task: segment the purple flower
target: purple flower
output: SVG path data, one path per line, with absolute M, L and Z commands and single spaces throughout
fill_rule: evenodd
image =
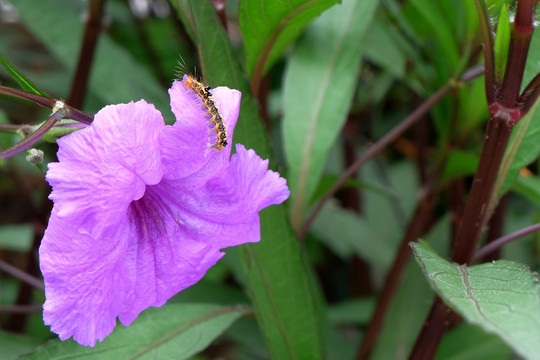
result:
M 285 201 L 290 194 L 285 181 L 278 173 L 266 169 L 269 163 L 241 145 L 236 145 L 236 154 L 230 156 L 231 144 L 220 150 L 211 147 L 218 141 L 210 116 L 200 96 L 176 80 L 170 90 L 171 106 L 177 120 L 174 125 L 165 125 L 161 114 L 150 104 L 142 101 L 107 106 L 97 113 L 93 124 L 59 140 L 58 163 L 50 163 L 46 178 L 53 188 L 50 198 L 54 201 L 54 208 L 39 251 L 41 268 L 45 281 L 44 321 L 63 340 L 71 337 L 82 345 L 93 346 L 112 332 L 118 318 L 126 326 L 132 323 L 141 311 L 151 306 L 161 306 L 172 296 L 197 282 L 225 254 L 219 250 L 227 247 L 260 240 L 259 211 L 267 206 Z M 241 95 L 239 91 L 221 87 L 210 91 L 227 129 L 228 143 L 232 144 L 233 131 L 238 117 Z

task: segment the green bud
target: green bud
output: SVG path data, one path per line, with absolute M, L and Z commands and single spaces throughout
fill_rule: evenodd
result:
M 41 150 L 33 148 L 31 148 L 27 150 L 26 159 L 28 162 L 36 166 L 41 170 L 43 171 L 44 170 L 43 166 L 44 152 Z

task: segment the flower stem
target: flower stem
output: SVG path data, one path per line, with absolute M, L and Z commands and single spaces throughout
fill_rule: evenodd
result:
M 520 102 L 520 90 L 530 42 L 534 28 L 533 24 L 536 6 L 539 0 L 519 0 L 515 20 L 513 25 L 505 75 L 501 86 L 493 82 L 487 74 L 486 91 L 489 108 L 490 117 L 483 146 L 482 153 L 469 198 L 458 232 L 452 259 L 455 263 L 464 264 L 470 262 L 486 219 L 488 202 L 492 194 L 497 175 L 513 127 L 525 113 Z M 441 299 L 437 296 L 409 357 L 410 359 L 431 358 L 435 355 L 438 345 L 449 323 L 452 312 L 443 304 Z M 477 5 L 480 17 L 486 16 L 481 9 L 477 0 Z M 491 99 L 491 95 L 494 90 L 496 95 Z
M 456 244 L 452 260 L 460 264 L 467 263 L 472 256 L 476 247 L 489 200 L 497 175 L 498 170 L 508 142 L 513 126 L 503 119 L 499 118 L 489 121 L 482 153 L 477 171 L 473 183 L 468 203 L 465 210 L 456 241 Z
M 452 311 L 446 307 L 439 296 L 436 296 L 434 300 L 430 311 L 425 321 L 421 331 L 421 335 L 417 340 L 409 357 L 409 359 L 433 359 L 434 355 L 450 321 L 452 315 Z
M 89 3 L 89 15 L 86 23 L 82 46 L 80 52 L 77 66 L 73 80 L 69 96 L 67 102 L 73 106 L 78 108 L 82 107 L 87 87 L 88 79 L 97 42 L 97 40 L 101 30 L 101 21 L 105 0 L 91 0 Z
M 59 100 L 52 98 L 50 98 L 39 95 L 21 90 L 11 88 L 0 85 L 0 94 L 4 94 L 31 101 L 39 105 L 47 108 L 52 109 L 56 106 Z M 66 104 L 62 104 L 65 110 L 64 118 L 72 119 L 85 124 L 91 124 L 93 120 L 93 115 L 84 112 L 77 109 Z
M 0 313 L 23 313 L 21 314 L 37 313 L 42 312 L 43 309 L 42 306 L 24 305 L 17 305 L 13 306 L 0 306 Z
M 26 149 L 43 137 L 54 125 L 58 121 L 56 117 L 56 113 L 54 113 L 47 121 L 34 132 L 24 139 L 13 146 L 5 150 L 0 152 L 0 160 L 3 160 L 13 156 Z
M 509 107 L 516 106 L 519 98 L 519 94 L 529 48 L 534 29 L 534 21 L 536 0 L 519 0 L 517 3 L 517 9 L 514 22 L 512 29 L 510 46 L 505 75 L 500 94 L 500 101 L 502 105 Z
M 428 183 L 424 194 L 418 202 L 412 220 L 408 226 L 390 271 L 387 276 L 384 286 L 371 319 L 368 329 L 356 358 L 358 360 L 368 359 L 368 358 L 376 343 L 377 338 L 382 327 L 385 315 L 399 285 L 403 270 L 408 261 L 410 253 L 409 243 L 415 241 L 425 232 L 427 227 L 433 223 L 434 217 L 433 211 L 435 204 L 435 195 L 436 191 L 432 184 Z
M 43 281 L 30 275 L 23 271 L 1 260 L 0 261 L 0 270 L 1 270 L 23 281 L 39 290 L 44 291 L 44 286 Z
M 459 228 L 452 260 L 457 263 L 462 264 L 469 262 L 473 254 L 477 244 L 488 203 L 497 175 L 514 123 L 508 120 L 508 113 L 499 112 L 497 116 L 491 118 L 486 131 L 486 135 L 478 168 L 475 176 L 467 205 Z M 409 359 L 432 358 L 434 354 L 450 320 L 452 313 L 442 302 L 440 298 L 436 297 L 430 312 L 411 352 Z
M 462 77 L 459 82 L 450 80 L 447 84 L 444 85 L 427 100 L 417 108 L 399 124 L 373 145 L 367 149 L 365 153 L 350 166 L 324 195 L 309 216 L 297 234 L 299 241 L 303 241 L 310 226 L 327 201 L 334 195 L 349 178 L 355 174 L 358 169 L 374 156 L 395 140 L 405 131 L 420 120 L 427 112 L 447 95 L 454 88 L 478 76 L 483 73 L 483 68 L 473 68 L 465 73 Z
M 472 259 L 473 262 L 480 259 L 506 244 L 512 241 L 532 233 L 535 232 L 540 231 L 540 222 L 521 229 L 509 234 L 499 238 L 491 242 L 487 245 L 483 247 L 475 253 Z

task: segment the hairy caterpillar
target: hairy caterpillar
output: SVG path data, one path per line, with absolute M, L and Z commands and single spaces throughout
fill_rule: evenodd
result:
M 217 142 L 211 147 L 221 150 L 228 145 L 227 138 L 226 127 L 223 122 L 223 119 L 212 97 L 211 88 L 205 85 L 188 74 L 186 78 L 183 82 L 184 86 L 189 87 L 199 95 L 212 118 L 212 122 L 214 126 L 213 132 L 217 133 Z

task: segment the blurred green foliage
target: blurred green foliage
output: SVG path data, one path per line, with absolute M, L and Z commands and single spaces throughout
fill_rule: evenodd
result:
M 453 201 L 465 203 L 466 191 L 456 200 L 456 189 L 466 189 L 476 168 L 488 115 L 482 76 L 453 89 L 422 121 L 365 165 L 321 211 L 303 242 L 298 241 L 291 223 L 297 231 L 320 198 L 351 163 L 441 87 L 460 78 L 467 69 L 483 65 L 480 25 L 474 1 L 432 0 L 305 0 L 227 0 L 225 29 L 210 0 L 140 1 L 150 7 L 134 8 L 135 1 L 108 0 L 82 110 L 94 113 L 107 104 L 143 99 L 156 105 L 168 123 L 174 122 L 166 90 L 181 71 L 200 74 L 211 87 L 223 85 L 242 90 L 242 108 L 234 140 L 253 148 L 289 181 L 292 200 L 261 212 L 262 242 L 227 250 L 227 256 L 199 283 L 174 297 L 163 309 L 151 309 L 130 327 L 120 329 L 94 349 L 82 349 L 72 342 L 55 341 L 33 352 L 46 338 L 55 338 L 42 323 L 39 311 L 28 317 L 5 311 L 0 311 L 0 348 L 8 359 L 29 352 L 28 359 L 53 359 L 65 356 L 95 358 L 111 356 L 129 338 L 152 332 L 158 340 L 150 344 L 155 358 L 175 358 L 195 354 L 202 360 L 222 356 L 237 359 L 352 359 L 357 352 L 384 281 L 426 186 L 434 183 L 438 189 L 431 226 L 426 226 L 424 236 L 442 257 L 448 256 L 453 225 Z M 68 99 L 82 42 L 88 1 L 54 0 L 0 0 L 0 52 L 13 66 L 12 74 L 0 67 L 0 83 L 4 86 L 31 90 L 30 83 L 56 99 Z M 25 161 L 24 152 L 0 164 L 0 259 L 40 278 L 36 249 L 50 210 L 44 173 Z M 434 295 L 418 266 L 409 258 L 371 359 L 407 359 Z M 512 141 L 517 152 L 503 190 L 507 198 L 502 235 L 539 220 L 540 182 L 538 171 L 540 115 L 533 114 L 524 135 Z M 454 327 L 442 341 L 437 359 L 507 359 L 513 352 L 500 339 L 463 323 Z M 242 304 L 253 308 L 254 317 L 234 312 L 226 320 L 214 316 L 203 331 L 179 335 L 188 345 L 171 348 L 161 330 L 174 328 L 191 305 L 204 310 L 204 303 L 227 305 Z M 35 125 L 47 119 L 50 113 L 31 103 L 2 95 L 0 99 L 0 124 Z M 0 306 L 41 306 L 44 296 L 0 269 Z M 501 257 L 528 265 L 535 271 L 540 267 L 539 247 L 537 237 L 530 235 L 502 249 Z M 494 29 L 509 31 L 506 21 L 496 28 L 503 4 L 512 17 L 514 1 L 490 0 L 486 4 Z M 534 34 L 524 80 L 530 80 L 539 70 L 540 35 Z M 0 151 L 21 140 L 20 133 L 0 133 Z M 47 163 L 55 159 L 55 145 L 39 143 Z M 507 34 L 497 35 L 501 67 Z M 145 325 L 155 315 L 160 326 Z

